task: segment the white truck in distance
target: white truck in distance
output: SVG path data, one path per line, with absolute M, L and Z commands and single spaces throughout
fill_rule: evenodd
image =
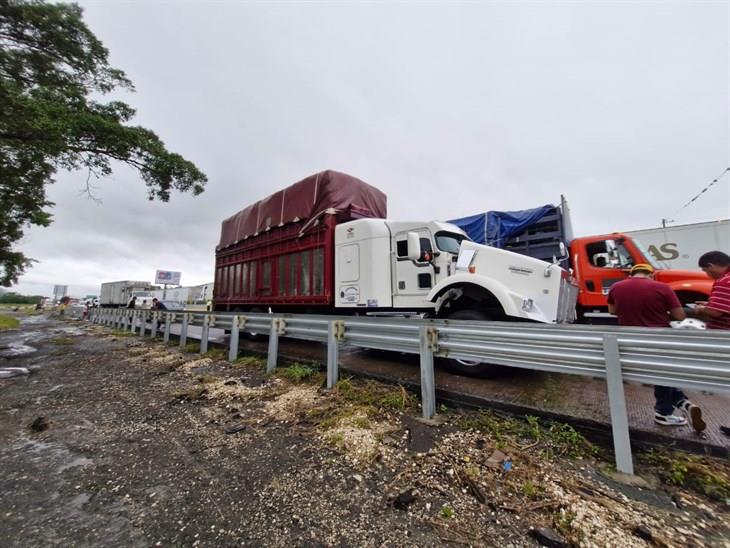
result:
M 335 231 L 335 308 L 368 308 L 421 311 L 432 317 L 477 320 L 521 319 L 547 323 L 573 322 L 577 290 L 567 271 L 560 266 L 500 249 L 473 243 L 457 226 L 441 222 L 396 222 L 380 219 L 362 219 L 337 225 Z

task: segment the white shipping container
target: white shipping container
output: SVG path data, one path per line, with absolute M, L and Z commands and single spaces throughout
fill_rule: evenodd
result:
M 149 282 L 141 281 L 132 281 L 127 280 L 123 281 L 101 283 L 100 302 L 101 306 L 126 306 L 129 300 L 136 292 L 143 291 L 149 286 Z
M 698 266 L 698 260 L 701 255 L 709 251 L 718 250 L 730 254 L 730 218 L 717 221 L 678 225 L 625 232 L 641 243 L 661 265 L 667 268 L 687 270 L 700 270 Z

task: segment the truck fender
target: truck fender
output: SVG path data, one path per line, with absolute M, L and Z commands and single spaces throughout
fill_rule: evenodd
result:
M 493 294 L 502 307 L 506 315 L 511 316 L 520 316 L 522 315 L 515 305 L 515 301 L 509 297 L 509 292 L 505 286 L 499 282 L 488 278 L 471 274 L 455 274 L 443 280 L 431 289 L 428 295 L 428 300 L 435 303 L 441 294 L 446 294 L 449 290 L 453 290 L 452 294 L 456 297 L 460 297 L 462 290 L 458 286 L 470 285 L 480 287 Z M 437 305 L 437 312 L 444 301 L 442 299 Z
M 708 297 L 710 295 L 714 282 L 710 279 L 705 280 L 683 280 L 671 282 L 667 284 L 675 293 L 699 293 Z

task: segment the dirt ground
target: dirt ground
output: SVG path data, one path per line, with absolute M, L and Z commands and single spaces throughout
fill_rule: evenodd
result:
M 41 316 L 21 316 L 21 327 L 0 332 L 0 367 L 27 367 L 31 374 L 0 380 L 0 530 L 3 546 L 539 546 L 539 541 L 550 546 L 730 546 L 730 468 L 728 462 L 672 453 L 650 453 L 638 458 L 639 485 L 631 486 L 616 482 L 605 450 L 595 449 L 567 425 L 545 424 L 535 418 L 518 418 L 441 408 L 436 421 L 422 422 L 416 397 L 400 388 L 357 379 L 344 379 L 332 393 L 322 389 L 322 373 L 300 364 L 267 376 L 258 358 L 244 357 L 230 365 L 219 350 L 201 356 L 102 327 Z

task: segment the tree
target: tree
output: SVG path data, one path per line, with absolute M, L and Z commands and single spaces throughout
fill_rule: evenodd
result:
M 52 220 L 48 209 L 55 205 L 46 198 L 46 186 L 54 182 L 54 176 L 58 170 L 88 170 L 88 176 L 102 177 L 111 174 L 113 161 L 118 161 L 137 170 L 147 185 L 149 199 L 169 200 L 172 190 L 197 194 L 203 192 L 207 177 L 191 162 L 168 150 L 158 136 L 148 129 L 128 124 L 136 111 L 122 101 L 101 102 L 94 99 L 117 89 L 133 90 L 133 86 L 122 71 L 111 67 L 108 62 L 108 51 L 84 23 L 81 8 L 75 4 L 49 4 L 42 1 L 0 0 L 0 285 L 9 286 L 34 262 L 12 247 L 21 238 L 26 227 L 32 225 L 48 226 Z

